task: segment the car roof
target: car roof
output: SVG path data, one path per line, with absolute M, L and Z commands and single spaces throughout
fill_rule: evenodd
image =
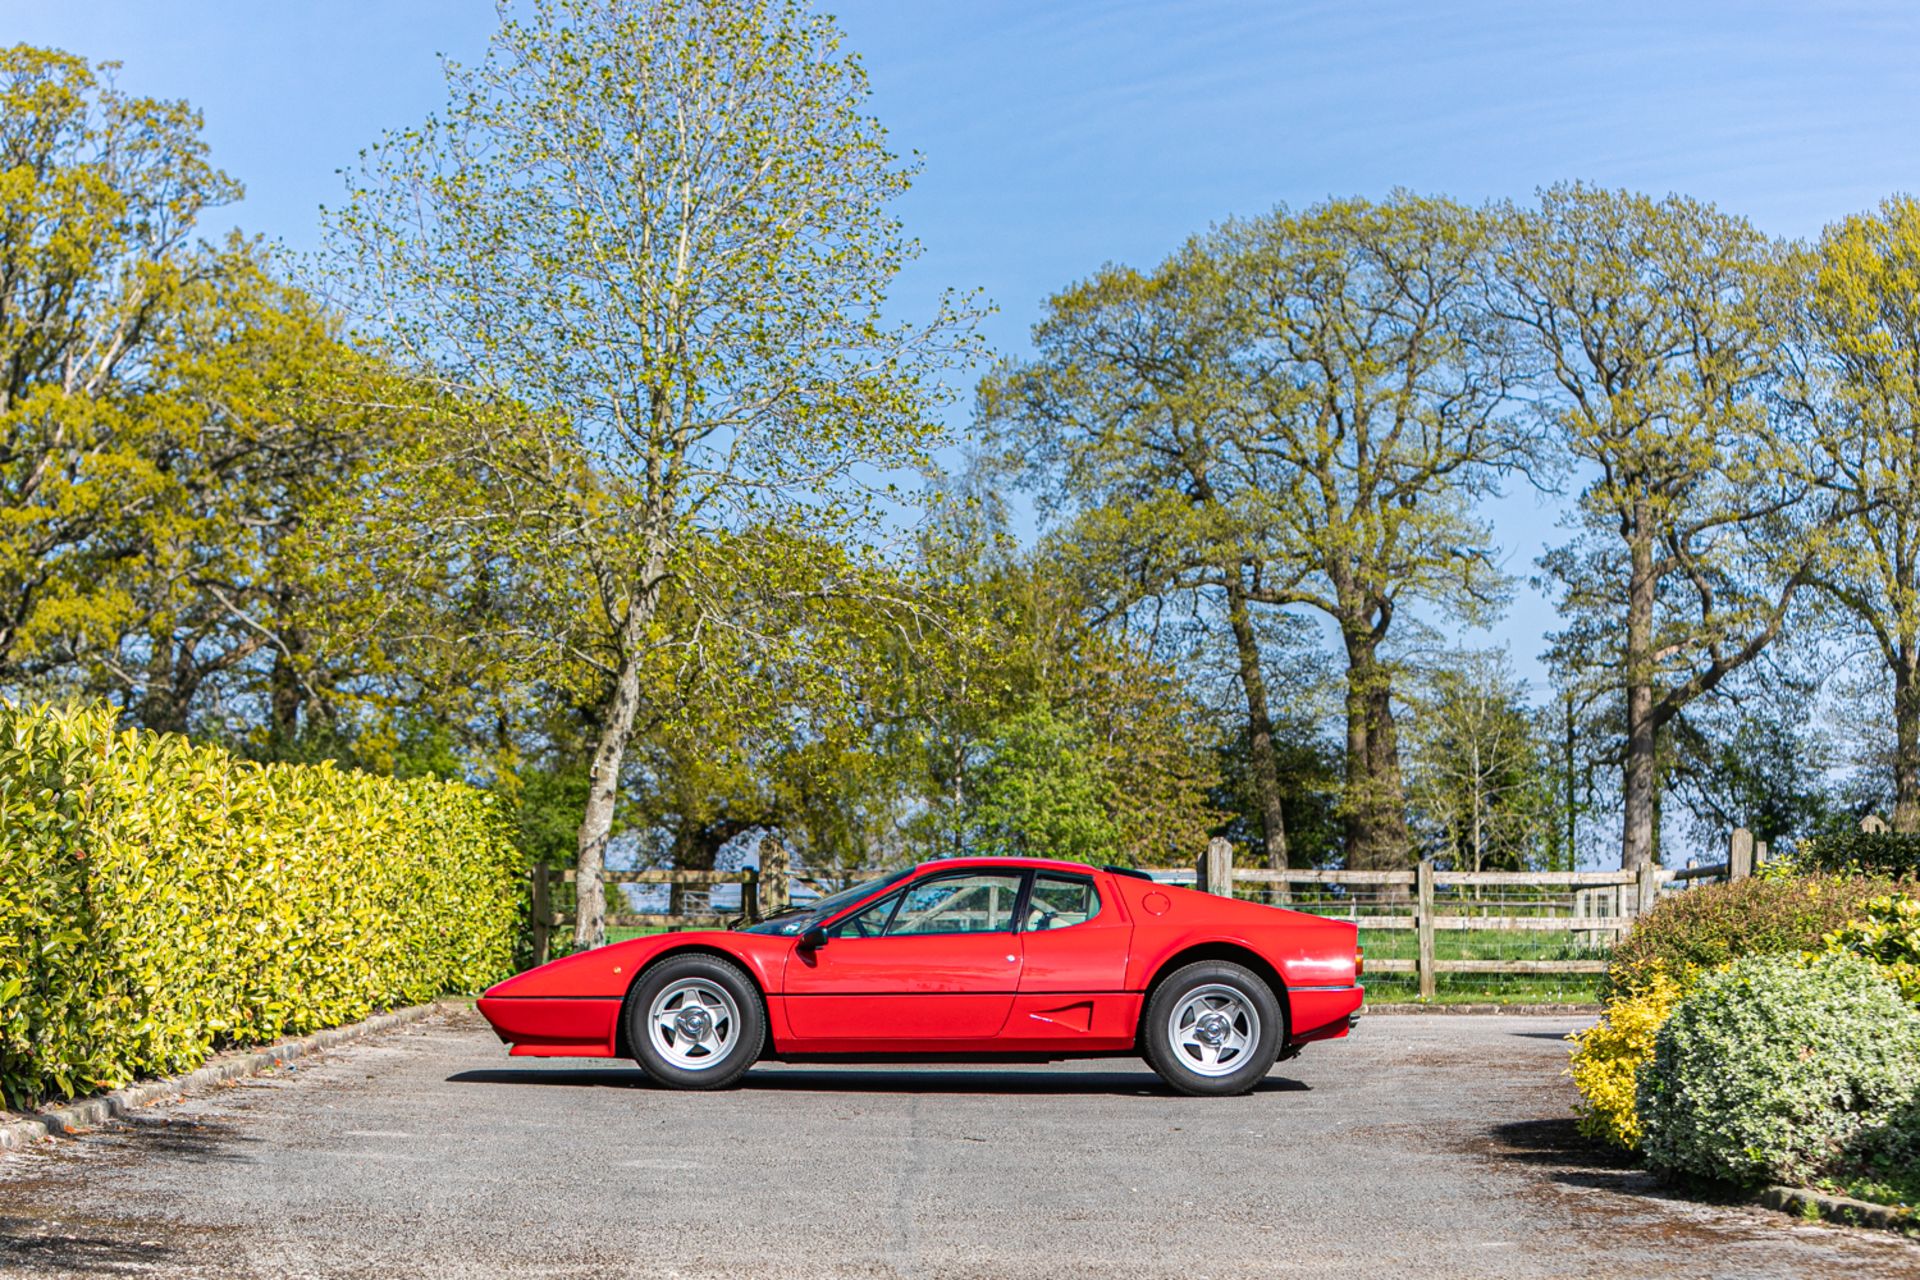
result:
M 916 874 L 932 870 L 943 869 L 992 868 L 1055 870 L 1083 874 L 1092 873 L 1100 869 L 1088 864 L 1048 858 L 1002 855 L 969 855 L 923 861 L 915 866 Z

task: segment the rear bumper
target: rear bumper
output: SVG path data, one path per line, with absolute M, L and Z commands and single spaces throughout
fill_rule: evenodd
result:
M 1347 986 L 1288 988 L 1291 1021 L 1289 1044 L 1299 1044 L 1344 1037 L 1356 1022 L 1364 997 L 1364 987 L 1356 984 Z

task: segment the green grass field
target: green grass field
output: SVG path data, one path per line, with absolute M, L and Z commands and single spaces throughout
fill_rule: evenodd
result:
M 665 928 L 657 926 L 645 926 L 643 927 L 631 927 L 611 928 L 607 930 L 607 942 L 611 943 L 627 941 L 635 938 L 652 936 L 669 931 Z
M 1442 974 L 1436 975 L 1435 1003 L 1589 1004 L 1598 1002 L 1601 974 L 1529 975 Z M 1441 930 L 1434 937 L 1438 959 L 1605 959 L 1605 950 L 1580 945 L 1571 933 L 1498 930 Z M 1369 960 L 1414 959 L 1417 938 L 1412 930 L 1368 930 L 1363 916 L 1360 941 Z M 1363 978 L 1371 1003 L 1418 1003 L 1416 976 L 1370 972 Z M 609 929 L 609 943 L 667 932 L 659 926 Z
M 1603 976 L 1598 974 L 1457 974 L 1437 973 L 1434 1003 L 1597 1003 Z M 1572 933 L 1486 929 L 1482 930 L 1438 930 L 1434 937 L 1437 960 L 1498 959 L 1533 960 L 1605 959 L 1606 949 L 1582 945 Z M 1362 917 L 1360 941 L 1368 960 L 1413 960 L 1418 941 L 1413 930 L 1367 929 Z M 1417 1002 L 1417 978 L 1412 974 L 1369 972 L 1363 977 L 1371 1003 Z

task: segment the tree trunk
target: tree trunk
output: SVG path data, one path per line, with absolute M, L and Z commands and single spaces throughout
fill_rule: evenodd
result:
M 1894 670 L 1894 705 L 1896 740 L 1894 768 L 1895 782 L 1895 802 L 1891 823 L 1893 831 L 1905 834 L 1920 832 L 1920 649 L 1910 644 L 1899 649 Z
M 674 870 L 711 870 L 710 860 L 707 866 L 701 867 L 696 865 L 698 860 L 693 848 L 696 842 L 690 821 L 683 815 L 675 833 L 671 856 L 671 864 Z M 668 903 L 668 914 L 677 916 L 687 913 L 687 886 L 676 881 L 669 886 Z
M 966 753 L 964 744 L 956 734 L 951 765 L 950 807 L 951 821 L 952 855 L 957 857 L 966 855 L 964 816 L 966 804 L 965 777 L 965 761 Z
M 1343 626 L 1349 662 L 1347 704 L 1348 728 L 1347 786 L 1345 827 L 1348 867 L 1356 870 L 1403 869 L 1410 864 L 1410 836 L 1406 825 L 1404 795 L 1397 753 L 1397 732 L 1391 706 L 1391 674 L 1378 657 L 1378 639 L 1371 630 L 1356 622 Z
M 719 852 L 736 837 L 758 827 L 773 825 L 771 821 L 756 821 L 733 817 L 721 817 L 697 826 L 684 817 L 675 833 L 672 857 L 674 870 L 715 871 Z M 688 886 L 676 883 L 670 887 L 669 914 L 688 914 Z M 704 894 L 708 905 L 698 914 L 713 910 L 711 885 L 696 892 L 695 899 Z M 682 804 L 683 814 L 694 806 Z
M 615 812 L 622 764 L 639 708 L 641 641 L 658 605 L 662 560 L 657 554 L 644 579 L 644 584 L 630 606 L 620 634 L 621 660 L 601 721 L 601 727 L 592 761 L 589 792 L 577 838 L 575 944 L 578 949 L 597 947 L 605 942 L 605 891 L 601 876 Z
M 1477 873 L 1484 870 L 1485 862 L 1482 789 L 1483 779 L 1480 757 L 1480 743 L 1476 740 L 1472 749 L 1472 779 L 1471 796 L 1472 846 L 1473 850 L 1472 869 Z
M 1565 694 L 1564 709 L 1564 758 L 1565 762 L 1564 793 L 1564 844 L 1562 869 L 1570 871 L 1577 866 L 1577 799 L 1575 769 L 1576 728 L 1573 692 L 1569 689 Z
M 297 628 L 281 628 L 280 643 L 275 649 L 269 680 L 270 740 L 277 756 L 288 750 L 297 739 L 305 693 L 295 662 L 296 657 L 305 647 L 305 633 Z
M 1625 663 L 1627 735 L 1623 783 L 1623 827 L 1621 869 L 1636 872 L 1654 860 L 1656 766 L 1653 673 L 1653 620 L 1655 587 L 1652 541 L 1642 535 L 1630 539 L 1630 572 Z
M 1235 640 L 1240 680 L 1247 703 L 1250 766 L 1261 817 L 1266 867 L 1275 871 L 1289 868 L 1289 851 L 1273 739 L 1272 724 L 1258 641 L 1237 568 L 1228 571 L 1229 618 Z M 1276 886 L 1278 896 L 1284 896 L 1284 886 Z
M 150 635 L 150 651 L 146 672 L 146 685 L 137 710 L 140 726 L 150 731 L 164 733 L 185 733 L 187 728 L 185 707 L 181 698 L 182 674 L 173 633 Z

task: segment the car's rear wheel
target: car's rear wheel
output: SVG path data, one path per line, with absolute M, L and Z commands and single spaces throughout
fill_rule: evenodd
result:
M 766 1033 L 765 1016 L 757 989 L 743 970 L 712 955 L 694 954 L 667 958 L 644 973 L 626 1008 L 628 1043 L 644 1072 L 659 1084 L 682 1089 L 716 1089 L 736 1083 L 760 1056 Z
M 1180 968 L 1157 987 L 1144 1014 L 1142 1038 L 1147 1061 L 1169 1085 L 1187 1095 L 1230 1096 L 1248 1092 L 1274 1064 L 1284 1033 L 1284 1015 L 1276 995 L 1258 975 L 1243 966 L 1227 961 L 1201 961 Z

